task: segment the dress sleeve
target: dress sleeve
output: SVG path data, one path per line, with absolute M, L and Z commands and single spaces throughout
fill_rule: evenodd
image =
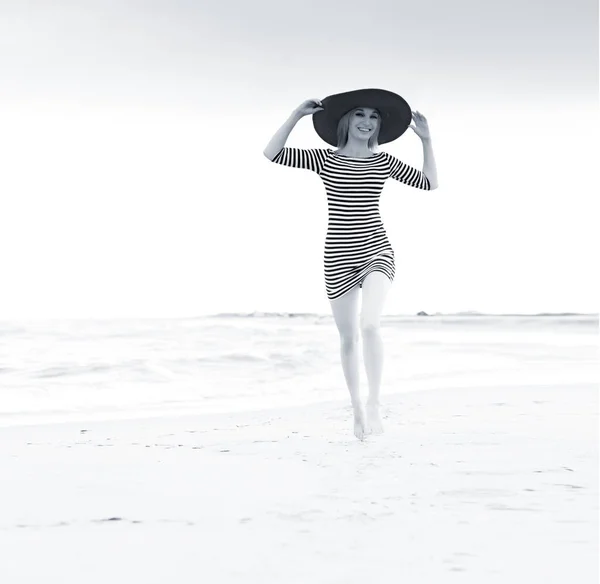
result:
M 310 170 L 320 174 L 328 154 L 327 149 L 310 149 L 292 148 L 284 147 L 272 160 L 272 162 L 296 168 L 301 168 Z
M 388 153 L 386 153 L 389 162 L 390 172 L 389 176 L 398 181 L 413 187 L 425 190 L 431 190 L 430 182 L 423 172 L 418 170 L 415 168 L 410 166 L 398 159 Z

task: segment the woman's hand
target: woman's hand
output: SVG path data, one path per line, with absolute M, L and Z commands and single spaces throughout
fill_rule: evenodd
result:
M 299 116 L 303 117 L 307 115 L 311 115 L 319 111 L 323 110 L 322 103 L 319 99 L 310 99 L 305 101 L 293 111 Z
M 427 119 L 420 112 L 416 111 L 412 111 L 414 123 L 415 125 L 408 126 L 422 139 L 430 139 L 430 134 Z

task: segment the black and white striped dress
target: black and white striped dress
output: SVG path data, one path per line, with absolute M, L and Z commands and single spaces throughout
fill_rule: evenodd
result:
M 331 149 L 305 149 L 284 147 L 274 158 L 273 162 L 292 167 L 311 170 L 319 174 L 325 186 L 328 204 L 328 227 L 325 241 L 324 260 L 325 284 L 328 299 L 332 300 L 341 297 L 358 283 L 361 287 L 365 276 L 374 271 L 382 271 L 392 282 L 395 274 L 394 253 L 385 231 L 379 212 L 379 198 L 385 182 L 390 177 L 416 188 L 430 190 L 430 183 L 426 176 L 420 171 L 404 163 L 386 152 L 380 152 L 368 158 L 347 157 L 336 153 Z

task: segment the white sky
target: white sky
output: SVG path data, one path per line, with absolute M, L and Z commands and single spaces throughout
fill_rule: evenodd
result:
M 388 180 L 381 197 L 382 218 L 396 254 L 396 276 L 384 313 L 477 311 L 490 312 L 598 312 L 597 195 L 597 5 L 583 0 L 571 3 L 529 2 L 515 20 L 515 1 L 491 8 L 463 0 L 451 6 L 433 1 L 402 9 L 393 2 L 348 3 L 341 13 L 332 3 L 303 3 L 300 12 L 276 1 L 202 3 L 166 2 L 84 2 L 1 4 L 0 65 L 8 74 L 0 94 L 0 155 L 4 164 L 0 179 L 0 318 L 150 316 L 192 316 L 213 312 L 290 311 L 330 313 L 324 289 L 322 260 L 326 223 L 326 195 L 317 174 L 272 164 L 261 153 L 272 135 L 301 100 L 362 87 L 381 87 L 398 92 L 429 119 L 441 188 L 429 193 Z M 421 169 L 421 142 L 412 131 L 382 149 Z M 291 134 L 288 146 L 325 148 L 306 117 Z

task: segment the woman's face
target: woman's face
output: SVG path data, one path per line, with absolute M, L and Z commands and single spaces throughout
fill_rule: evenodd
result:
M 349 121 L 349 127 L 348 131 L 350 140 L 352 138 L 361 141 L 368 141 L 375 131 L 380 121 L 378 112 L 372 108 L 362 107 L 356 109 L 351 115 Z

